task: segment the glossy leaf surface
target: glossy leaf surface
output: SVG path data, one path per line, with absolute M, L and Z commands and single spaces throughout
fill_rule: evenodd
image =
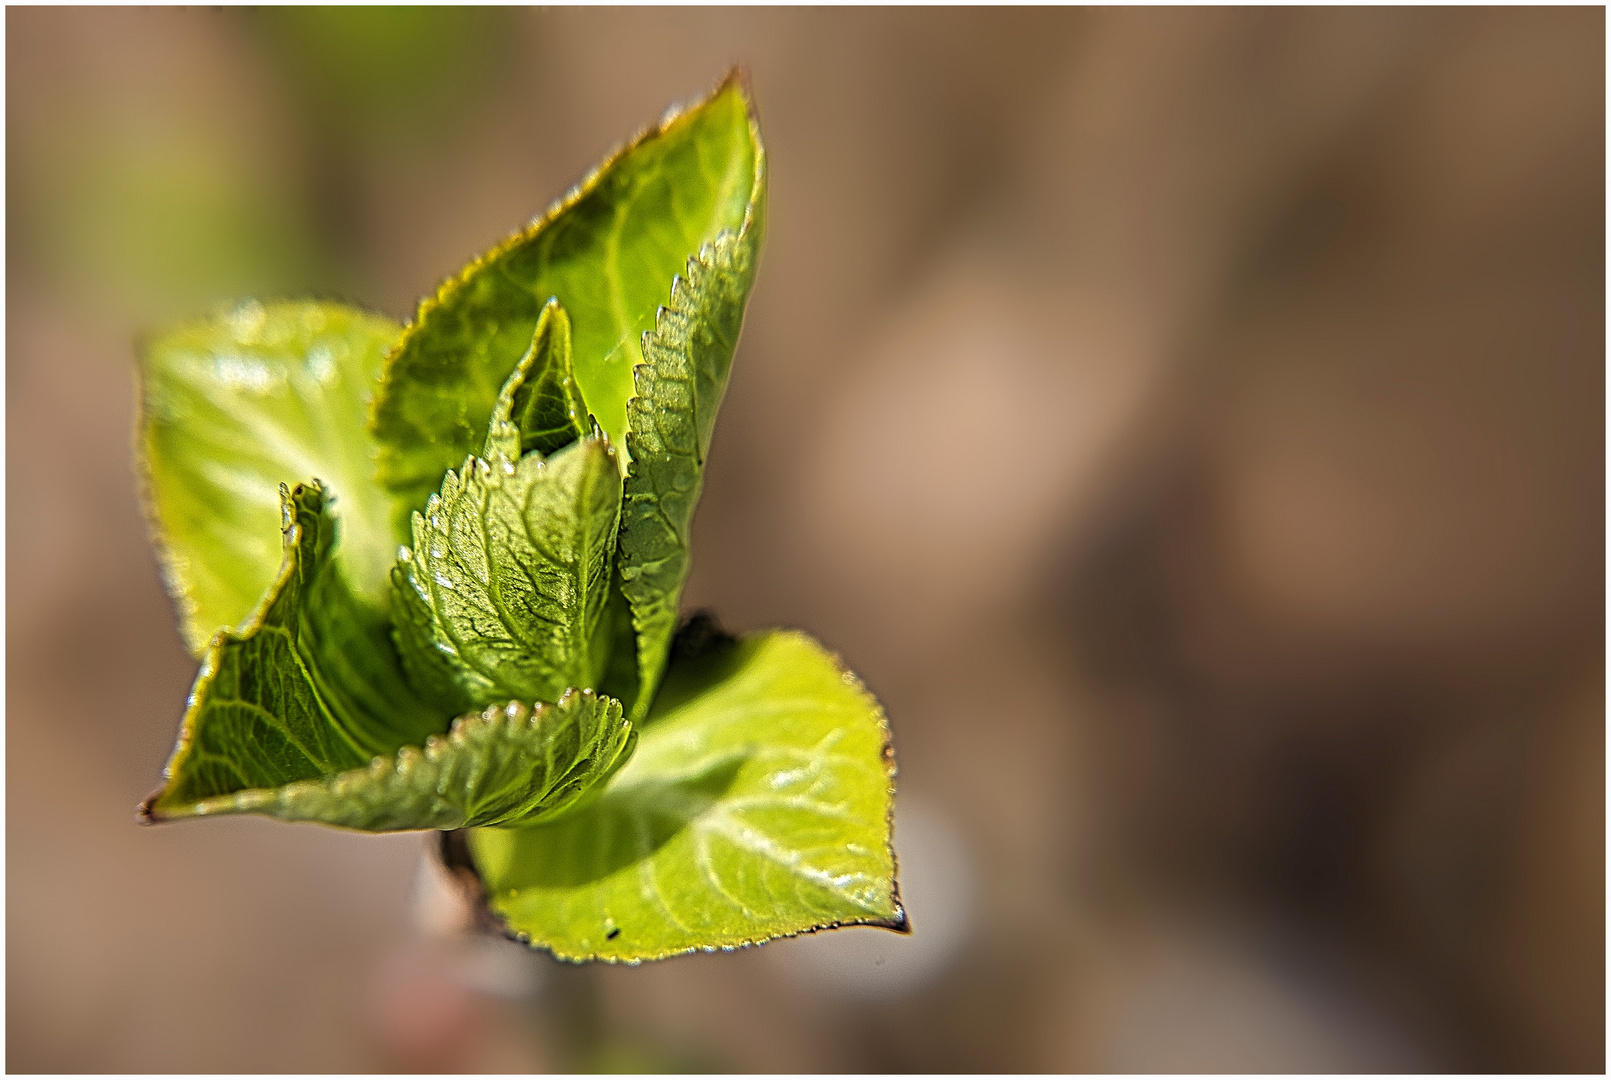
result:
M 402 331 L 392 320 L 340 305 L 315 302 L 245 303 L 224 314 L 188 323 L 148 341 L 142 351 L 142 414 L 140 437 L 147 502 L 168 586 L 179 607 L 187 645 L 199 657 L 219 628 L 234 628 L 256 608 L 281 566 L 279 486 L 317 476 L 337 495 L 332 510 L 343 530 L 338 560 L 360 597 L 382 604 L 399 537 L 393 532 L 394 504 L 374 482 L 374 448 L 364 424 L 385 354 Z
M 608 442 L 592 438 L 573 444 L 547 460 L 534 452 L 514 463 L 495 453 L 490 461 L 470 458 L 460 472 L 448 472 L 441 489 L 413 519 L 414 546 L 400 557 L 394 576 L 394 607 L 398 646 L 414 685 L 452 713 L 507 699 L 553 701 L 569 687 L 596 687 L 612 648 L 605 608 L 621 504 L 622 479 Z
M 766 226 L 766 160 L 747 93 L 732 76 L 706 98 L 667 117 L 607 160 L 540 218 L 441 285 L 406 328 L 332 304 L 249 304 L 158 338 L 146 351 L 142 435 L 150 509 L 191 647 L 207 649 L 163 788 L 140 808 L 146 820 L 251 813 L 372 831 L 443 829 L 453 865 L 474 864 L 490 912 L 515 934 L 564 958 L 634 962 L 856 923 L 906 930 L 889 839 L 895 765 L 882 709 L 856 678 L 804 633 L 777 630 L 737 642 L 697 619 L 676 634 L 695 509 Z
M 530 344 L 538 316 L 550 298 L 557 298 L 570 316 L 576 385 L 613 444 L 623 446 L 633 369 L 643 358 L 640 344 L 688 258 L 724 232 L 760 231 L 764 204 L 764 158 L 747 97 L 737 81 L 731 78 L 707 99 L 664 120 L 600 166 L 542 217 L 465 268 L 424 301 L 389 359 L 371 425 L 380 445 L 380 478 L 405 503 L 417 507 L 439 486 L 443 474 L 477 449 L 500 388 Z
M 635 735 L 618 702 L 586 692 L 571 692 L 555 704 L 530 708 L 516 701 L 456 720 L 449 734 L 427 738 L 423 747 L 410 746 L 358 768 L 327 778 L 301 781 L 270 789 L 256 788 L 196 802 L 174 812 L 174 816 L 209 816 L 250 813 L 376 832 L 535 822 L 563 811 L 611 772 L 630 752 Z
M 317 483 L 282 490 L 284 554 L 279 574 L 257 611 L 236 631 L 219 633 L 210 647 L 194 686 L 163 788 L 142 808 L 151 817 L 173 817 L 208 799 L 252 788 L 273 788 L 301 780 L 333 776 L 446 729 L 450 715 L 428 709 L 407 687 L 382 614 L 356 599 L 332 557 L 336 526 L 323 489 Z
M 674 662 L 634 756 L 595 800 L 554 824 L 517 829 L 480 829 L 468 834 L 469 847 L 492 911 L 515 934 L 564 958 L 637 962 L 697 949 L 728 948 L 825 927 L 865 923 L 905 929 L 905 917 L 896 894 L 889 836 L 893 767 L 886 724 L 876 700 L 819 645 L 798 632 L 775 631 Z

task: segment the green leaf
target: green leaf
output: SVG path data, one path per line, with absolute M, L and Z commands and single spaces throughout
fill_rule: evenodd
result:
M 370 603 L 385 604 L 387 575 L 402 536 L 393 532 L 394 506 L 374 482 L 374 446 L 363 428 L 384 356 L 401 331 L 392 320 L 335 304 L 310 302 L 246 303 L 224 314 L 188 323 L 148 341 L 142 351 L 142 416 L 139 435 L 147 507 L 168 587 L 179 606 L 186 642 L 198 657 L 220 628 L 234 628 L 256 608 L 281 566 L 279 485 L 316 475 L 338 495 L 333 512 L 341 523 L 343 540 L 337 559 L 349 583 Z
M 534 452 L 546 457 L 591 433 L 594 424 L 574 380 L 569 320 L 558 301 L 551 299 L 539 318 L 530 348 L 506 381 L 495 403 L 483 458 L 490 461 L 497 455 L 516 462 L 525 454 Z
M 643 343 L 645 362 L 635 370 L 636 394 L 629 403 L 627 443 L 632 464 L 626 481 L 620 545 L 621 587 L 630 604 L 637 641 L 638 689 L 630 713 L 642 718 L 657 687 L 677 624 L 680 595 L 690 567 L 689 529 L 702 487 L 704 466 L 718 408 L 723 397 L 758 257 L 758 236 L 725 234 L 688 262 L 685 277 L 676 278 L 668 306 L 660 310 L 654 332 Z
M 554 824 L 517 829 L 480 829 L 468 833 L 468 848 L 491 911 L 516 935 L 563 958 L 635 962 L 698 949 L 729 948 L 811 930 L 858 923 L 906 929 L 896 890 L 889 830 L 894 770 L 887 726 L 877 701 L 812 639 L 798 632 L 774 631 L 736 643 L 727 640 L 673 664 L 634 756 L 594 801 Z
M 533 452 L 514 463 L 495 453 L 491 462 L 469 458 L 460 472 L 448 472 L 441 489 L 413 519 L 414 547 L 403 552 L 394 571 L 394 604 L 399 651 L 416 689 L 457 712 L 508 699 L 553 701 L 569 687 L 596 687 L 609 659 L 611 644 L 606 603 L 621 503 L 622 479 L 608 440 L 588 438 L 545 460 Z
M 643 358 L 640 344 L 689 256 L 725 232 L 749 232 L 758 244 L 764 216 L 765 159 L 747 96 L 736 78 L 730 77 L 709 98 L 669 117 L 608 159 L 532 225 L 470 264 L 425 300 L 390 356 L 371 425 L 380 446 L 379 477 L 404 503 L 417 508 L 438 487 L 445 472 L 477 450 L 500 387 L 528 346 L 541 310 L 552 296 L 562 303 L 571 320 L 576 382 L 602 428 L 616 446 L 623 446 L 633 369 Z
M 290 783 L 276 788 L 256 788 L 192 803 L 164 816 L 209 816 L 250 813 L 376 832 L 538 822 L 563 813 L 629 756 L 637 735 L 616 701 L 573 690 L 553 705 L 511 703 L 458 719 L 447 735 L 426 738 L 423 749 L 411 746 L 334 777 Z
M 355 597 L 331 555 L 337 528 L 321 486 L 316 482 L 289 491 L 281 485 L 285 553 L 280 572 L 259 607 L 237 631 L 221 631 L 213 640 L 195 684 L 163 787 L 142 808 L 149 818 L 176 816 L 207 800 L 246 789 L 278 787 L 296 781 L 333 776 L 446 729 L 449 715 L 426 708 L 408 689 L 391 642 L 385 616 Z

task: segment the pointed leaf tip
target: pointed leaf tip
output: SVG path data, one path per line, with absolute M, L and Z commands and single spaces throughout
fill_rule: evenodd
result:
M 624 447 L 627 399 L 633 394 L 632 370 L 641 360 L 641 341 L 688 257 L 725 231 L 743 231 L 764 197 L 764 155 L 745 94 L 718 91 L 671 115 L 612 155 L 533 224 L 471 263 L 425 300 L 389 357 L 370 425 L 379 444 L 379 476 L 403 503 L 418 507 L 447 471 L 478 449 L 499 388 L 531 344 L 534 327 L 548 298 L 557 298 L 570 318 L 576 387 L 612 443 Z

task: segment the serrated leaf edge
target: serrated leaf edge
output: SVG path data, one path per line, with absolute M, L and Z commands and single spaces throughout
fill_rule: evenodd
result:
M 652 342 L 668 331 L 674 321 L 689 322 L 694 316 L 687 308 L 696 275 L 716 274 L 719 261 L 729 262 L 729 271 L 738 271 L 741 257 L 751 261 L 743 271 L 753 280 L 758 268 L 753 261 L 759 258 L 759 236 L 750 244 L 745 244 L 758 200 L 753 191 L 743 227 L 737 234 L 725 229 L 686 260 L 684 273 L 673 277 L 667 303 L 657 307 L 654 329 L 643 333 L 642 350 L 647 357 Z M 657 668 L 645 634 L 650 625 L 649 609 L 640 606 L 631 593 L 626 594 L 638 656 L 638 690 L 629 711 L 637 721 L 647 715 L 670 655 L 660 656 Z M 623 435 L 625 461 L 621 539 L 618 548 L 623 585 L 640 575 L 643 565 L 627 565 L 625 540 L 628 503 L 633 500 L 632 481 L 642 479 L 638 471 L 643 454 L 634 451 L 650 434 L 633 427 L 634 403 L 648 400 L 648 393 L 636 393 L 627 402 L 627 427 Z M 705 457 L 709 448 L 700 445 L 698 400 L 692 401 L 694 450 L 699 478 L 692 497 L 695 504 L 702 492 Z M 647 360 L 634 366 L 632 375 L 635 392 L 658 378 L 652 363 Z M 678 535 L 678 543 L 686 558 L 683 575 L 673 606 L 680 605 L 681 589 L 692 566 L 691 538 Z M 757 189 L 764 188 L 764 166 L 758 164 Z M 690 381 L 697 384 L 697 376 L 690 365 Z M 719 399 L 712 407 L 719 410 Z
M 667 302 L 657 307 L 653 329 L 644 331 L 640 340 L 640 349 L 647 356 L 649 342 L 660 334 L 668 318 L 688 315 L 676 307 L 679 285 L 688 287 L 696 266 L 712 272 L 721 247 L 742 251 L 747 245 L 752 263 L 758 264 L 766 223 L 767 161 L 765 148 L 760 136 L 758 118 L 741 69 L 735 67 L 711 98 L 736 81 L 748 108 L 751 139 L 755 149 L 755 172 L 742 223 L 737 233 L 724 229 L 687 257 L 682 274 L 674 276 L 667 291 Z M 654 693 L 664 673 L 664 660 L 653 678 L 647 678 L 643 655 L 643 627 L 639 606 L 628 596 L 627 601 L 638 652 L 638 691 L 628 713 L 640 722 L 646 715 Z M 626 426 L 622 434 L 624 484 L 633 477 L 633 401 L 644 396 L 637 393 L 641 377 L 652 375 L 652 366 L 646 359 L 633 367 L 632 376 L 634 393 L 626 404 Z M 697 416 L 695 422 L 695 451 L 700 455 L 701 485 L 706 448 L 698 446 Z M 752 281 L 759 271 L 759 265 L 752 265 L 747 269 Z M 623 507 L 623 533 L 626 512 Z M 618 543 L 618 560 L 622 557 Z
M 540 725 L 552 709 L 566 710 L 574 698 L 599 698 L 592 689 L 572 689 L 566 691 L 556 703 L 508 701 L 455 719 L 447 734 L 429 736 L 422 746 L 404 746 L 391 755 L 374 756 L 369 765 L 345 771 L 329 777 L 300 781 L 274 788 L 252 788 L 197 801 L 177 811 L 156 812 L 152 806 L 156 796 L 141 805 L 141 822 L 146 825 L 185 818 L 260 812 L 299 794 L 321 790 L 338 798 L 350 789 L 391 773 L 401 780 L 428 765 L 433 765 L 464 747 L 483 730 L 502 724 L 512 732 L 527 724 Z M 605 776 L 612 775 L 630 755 L 636 740 L 630 736 L 623 744 Z M 630 728 L 631 722 L 622 711 L 621 723 Z M 430 826 L 422 826 L 420 831 L 430 831 Z
M 399 546 L 394 572 L 402 572 L 407 587 L 417 595 L 431 613 L 433 630 L 448 622 L 441 609 L 439 587 L 428 579 L 419 541 L 427 522 L 457 500 L 472 481 L 479 481 L 491 489 L 499 488 L 507 477 L 512 476 L 526 458 L 536 457 L 544 471 L 536 482 L 549 482 L 548 463 L 551 459 L 534 452 L 512 461 L 498 452 L 490 459 L 473 454 L 468 455 L 459 470 L 447 470 L 438 491 L 429 496 L 424 509 L 413 511 L 410 519 L 412 530 L 411 543 Z M 434 643 L 439 650 L 489 684 L 497 684 L 495 676 L 464 656 L 460 641 L 450 635 L 435 636 Z M 589 446 L 597 446 L 612 463 L 618 461 L 617 452 L 606 434 L 595 424 L 592 434 L 578 441 Z M 519 637 L 506 614 L 500 612 L 500 620 L 512 638 Z M 623 702 L 623 707 L 635 723 L 637 719 Z M 619 517 L 614 539 L 619 543 Z
M 428 316 L 469 284 L 473 277 L 514 248 L 536 237 L 598 187 L 603 178 L 624 158 L 647 142 L 660 138 L 728 90 L 737 90 L 745 106 L 755 154 L 756 173 L 740 232 L 744 236 L 755 222 L 764 222 L 764 207 L 757 213 L 757 197 L 764 192 L 765 151 L 760 139 L 758 117 L 747 74 L 741 66 L 734 66 L 709 93 L 685 103 L 671 105 L 654 125 L 649 125 L 613 149 L 544 212 L 441 282 L 434 292 L 420 300 L 413 318 L 407 323 L 383 362 L 381 378 L 372 401 L 369 424 L 372 431 L 377 421 L 376 409 L 385 396 L 394 374 L 394 362 L 407 341 Z

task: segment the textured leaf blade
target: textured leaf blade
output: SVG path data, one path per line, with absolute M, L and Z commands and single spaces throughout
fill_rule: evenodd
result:
M 386 579 L 398 542 L 391 499 L 374 484 L 374 447 L 364 427 L 385 355 L 402 331 L 392 320 L 336 304 L 311 302 L 249 303 L 223 314 L 185 324 L 150 340 L 142 350 L 142 413 L 140 435 L 146 502 L 169 590 L 178 604 L 186 643 L 198 657 L 219 629 L 235 627 L 257 607 L 281 564 L 279 485 L 317 476 L 340 496 L 333 511 L 342 524 L 343 542 L 337 558 L 350 583 L 368 600 L 384 604 Z
M 513 933 L 564 958 L 635 962 L 697 949 L 728 948 L 826 927 L 862 923 L 905 929 L 905 917 L 897 896 L 889 831 L 894 772 L 886 722 L 876 700 L 825 651 L 803 633 L 775 631 L 675 662 L 634 756 L 595 800 L 558 823 L 525 828 L 473 830 L 466 839 L 490 909 Z
M 678 622 L 681 592 L 691 565 L 689 530 L 702 488 L 704 464 L 730 369 L 757 263 L 759 235 L 750 231 L 724 235 L 692 257 L 672 287 L 668 305 L 660 310 L 654 332 L 644 337 L 644 362 L 635 372 L 636 394 L 628 404 L 629 474 L 626 481 L 620 545 L 621 587 L 630 604 L 638 657 L 638 688 L 631 708 L 635 718 L 644 715 L 657 687 Z
M 499 700 L 554 700 L 569 687 L 596 687 L 608 662 L 611 643 L 606 605 L 621 503 L 622 482 L 615 456 L 605 439 L 589 439 L 571 445 L 546 461 L 535 452 L 513 463 L 496 454 L 490 463 L 474 457 L 444 479 L 442 489 L 413 520 L 414 545 L 401 556 L 394 572 L 394 603 L 399 650 L 415 687 L 452 711 L 465 711 Z
M 563 304 L 570 317 L 576 382 L 602 428 L 617 446 L 623 445 L 633 368 L 642 360 L 641 342 L 688 255 L 725 232 L 760 231 L 764 208 L 764 156 L 746 94 L 731 77 L 708 98 L 664 120 L 607 160 L 532 225 L 476 260 L 425 300 L 388 359 L 371 426 L 380 444 L 380 478 L 404 503 L 418 507 L 439 485 L 443 474 L 476 450 L 500 387 L 528 346 L 540 312 L 551 296 Z
M 422 747 L 409 746 L 333 777 L 301 781 L 270 789 L 255 788 L 192 803 L 175 812 L 174 816 L 211 816 L 249 813 L 373 832 L 457 828 L 476 825 L 512 825 L 541 821 L 566 811 L 629 756 L 637 736 L 618 702 L 586 691 L 572 691 L 552 705 L 511 703 L 457 719 L 448 734 L 429 736 Z
M 202 801 L 250 788 L 269 788 L 347 771 L 446 728 L 449 715 L 431 711 L 408 690 L 389 635 L 385 616 L 356 598 L 333 559 L 336 525 L 321 485 L 314 483 L 288 491 L 282 486 L 284 554 L 279 574 L 256 610 L 237 631 L 220 632 L 213 640 L 197 678 L 162 789 L 142 807 L 147 816 L 171 817 Z

